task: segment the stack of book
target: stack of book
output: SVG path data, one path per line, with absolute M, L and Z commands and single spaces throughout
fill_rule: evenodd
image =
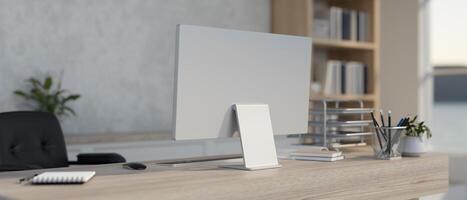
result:
M 369 16 L 367 12 L 344 8 L 336 7 L 329 7 L 326 5 L 319 5 L 316 9 L 317 14 L 315 16 L 313 27 L 313 31 L 315 36 L 322 37 L 327 37 L 333 39 L 340 40 L 344 40 L 361 41 L 365 42 L 369 41 Z
M 331 151 L 324 147 L 306 147 L 308 148 L 301 149 L 290 153 L 290 157 L 293 159 L 298 160 L 303 160 L 320 161 L 324 161 L 331 162 L 340 160 L 344 159 L 344 157 L 340 151 Z
M 347 62 L 336 60 L 328 60 L 326 66 L 326 68 L 324 76 L 325 77 L 322 84 L 324 85 L 323 93 L 327 95 L 338 95 L 342 94 L 351 95 L 360 95 L 368 93 L 367 81 L 368 70 L 366 65 L 360 62 Z

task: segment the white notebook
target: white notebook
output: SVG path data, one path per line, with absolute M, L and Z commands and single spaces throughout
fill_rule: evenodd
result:
M 302 160 L 317 161 L 332 162 L 345 159 L 344 158 L 344 156 L 332 157 L 324 157 L 302 156 L 292 156 L 292 159 L 298 160 Z
M 31 179 L 30 182 L 33 184 L 81 184 L 85 183 L 95 176 L 96 172 L 94 171 L 73 171 L 71 172 L 45 172 L 38 175 Z
M 314 157 L 318 157 L 333 158 L 337 157 L 342 156 L 342 152 L 340 151 L 333 151 L 329 150 L 325 147 L 305 147 L 307 148 L 302 148 L 293 152 L 290 153 L 290 156 L 307 157 L 307 156 Z

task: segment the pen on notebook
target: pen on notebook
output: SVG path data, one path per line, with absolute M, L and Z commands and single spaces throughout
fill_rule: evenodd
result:
M 26 177 L 24 177 L 18 180 L 18 183 L 21 184 L 23 182 L 31 180 L 33 178 L 39 174 L 33 174 L 33 175 Z

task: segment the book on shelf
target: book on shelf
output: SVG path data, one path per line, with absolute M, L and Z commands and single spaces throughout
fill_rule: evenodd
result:
M 348 62 L 336 60 L 328 60 L 324 72 L 324 80 L 322 81 L 323 87 L 323 93 L 326 95 L 362 95 L 368 93 L 368 68 L 364 63 L 352 61 Z
M 312 30 L 313 32 L 313 37 L 322 38 L 328 38 L 330 33 L 329 30 L 329 20 L 323 19 L 315 18 L 313 22 L 313 26 Z
M 353 38 L 352 33 L 352 24 L 351 15 L 352 11 L 347 9 L 343 9 L 342 12 L 342 38 L 340 38 L 346 40 L 350 40 Z
M 358 11 L 354 10 L 350 10 L 350 30 L 351 36 L 350 40 L 357 41 L 358 41 Z
M 356 62 L 347 62 L 345 65 L 345 72 L 344 76 L 346 81 L 343 87 L 345 87 L 345 93 L 342 94 L 364 94 L 364 66 L 362 63 Z
M 357 40 L 360 41 L 369 41 L 368 34 L 369 26 L 369 20 L 368 13 L 359 11 L 358 13 L 357 11 Z
M 313 37 L 326 38 L 328 38 L 330 34 L 330 30 L 329 13 L 330 12 L 328 2 L 326 1 L 316 1 L 313 6 L 315 10 L 314 15 L 314 17 L 311 29 L 312 29 Z
M 313 61 L 312 68 L 312 84 L 316 86 L 314 87 L 310 87 L 311 93 L 313 94 L 317 94 L 321 93 L 324 89 L 324 84 L 326 77 L 326 64 L 328 60 L 327 56 L 327 52 L 318 49 L 313 52 L 313 56 L 312 63 Z
M 369 42 L 369 17 L 368 13 L 363 11 L 359 11 L 352 9 L 343 8 L 332 6 L 330 7 L 320 6 L 314 10 L 315 12 L 320 13 L 318 16 L 314 16 L 313 32 L 315 37 L 323 37 L 324 34 L 327 34 L 327 38 L 339 40 L 345 40 L 356 41 Z M 322 13 L 326 13 L 329 15 L 324 18 Z M 330 10 L 327 12 L 321 11 L 324 9 Z M 324 25 L 325 23 L 329 23 L 328 25 Z
M 331 7 L 330 10 L 329 22 L 330 24 L 330 38 L 335 39 L 342 39 L 342 30 L 343 22 L 342 24 L 343 18 L 343 13 L 342 15 L 343 9 L 341 8 L 335 7 Z
M 323 92 L 328 95 L 331 94 L 336 94 L 341 92 L 342 88 L 342 82 L 341 84 L 342 78 L 342 62 L 338 60 L 331 60 L 327 61 L 326 69 L 324 83 L 324 88 Z

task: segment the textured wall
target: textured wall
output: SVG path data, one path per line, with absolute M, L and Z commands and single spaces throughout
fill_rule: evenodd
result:
M 80 117 L 64 120 L 64 132 L 70 133 L 142 132 L 161 131 L 170 129 L 172 116 L 172 101 L 175 42 L 175 26 L 180 23 L 221 27 L 257 31 L 268 32 L 270 24 L 270 0 L 93 0 L 0 0 L 0 112 L 15 110 L 23 108 L 18 98 L 11 95 L 14 89 L 25 87 L 24 80 L 32 76 L 43 76 L 48 73 L 55 75 L 64 70 L 64 87 L 78 93 L 84 97 L 73 105 Z

